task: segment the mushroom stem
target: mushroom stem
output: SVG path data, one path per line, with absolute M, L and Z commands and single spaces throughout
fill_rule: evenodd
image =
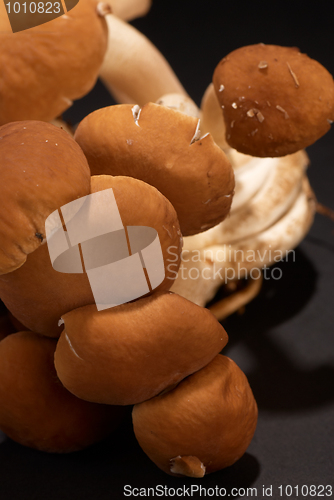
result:
M 193 236 L 185 241 L 186 249 L 199 250 L 213 244 L 234 244 L 252 236 L 257 235 L 269 228 L 283 216 L 293 205 L 301 191 L 303 181 L 309 161 L 304 150 L 297 153 L 280 158 L 253 158 L 244 167 L 236 170 L 236 191 L 229 217 L 219 225 L 214 227 L 205 233 L 205 238 L 201 234 Z
M 191 98 L 184 94 L 170 93 L 171 94 L 166 94 L 160 97 L 155 103 L 183 113 L 189 116 L 192 116 L 198 118 L 200 114 L 200 111 L 195 103 Z
M 316 206 L 316 212 L 326 217 L 327 217 L 333 221 L 334 221 L 334 211 L 328 207 L 320 203 L 317 203 Z
M 151 8 L 151 0 L 109 0 L 108 2 L 112 8 L 113 13 L 118 17 L 126 21 L 129 21 L 139 17 L 145 16 Z
M 261 232 L 270 227 L 284 215 L 292 206 L 300 193 L 305 171 L 309 163 L 307 155 L 303 150 L 292 155 L 288 155 L 279 159 L 266 159 L 263 163 L 267 162 L 268 174 L 266 180 L 258 191 L 245 205 L 237 210 L 233 210 L 229 217 L 222 223 L 221 232 L 221 240 L 232 244 L 239 241 Z
M 109 30 L 108 49 L 100 71 L 100 76 L 105 85 L 115 95 L 126 95 L 132 102 L 142 106 L 148 102 L 154 102 L 166 93 L 179 93 L 187 96 L 186 92 L 166 60 L 154 45 L 140 32 L 114 15 L 110 15 L 106 18 Z
M 242 289 L 234 293 L 230 296 L 220 300 L 211 305 L 208 309 L 212 312 L 218 321 L 221 321 L 225 319 L 229 316 L 243 307 L 251 301 L 257 296 L 261 289 L 263 281 L 263 276 L 262 273 L 260 279 L 255 279 L 249 278 L 247 285 Z
M 113 85 L 109 83 L 108 85 L 108 89 L 109 91 L 116 103 L 127 104 L 134 104 L 134 100 L 121 90 L 113 86 Z
M 203 96 L 201 104 L 201 129 L 203 133 L 210 133 L 218 146 L 225 150 L 229 150 L 230 148 L 226 141 L 225 136 L 225 125 L 222 110 L 218 100 L 216 96 L 213 84 L 211 83 L 208 87 Z

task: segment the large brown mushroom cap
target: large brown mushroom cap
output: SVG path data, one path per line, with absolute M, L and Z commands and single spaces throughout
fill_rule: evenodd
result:
M 39 336 L 31 332 L 20 332 L 8 336 L 0 342 L 0 428 L 12 439 L 18 443 L 44 451 L 53 452 L 70 452 L 84 448 L 102 439 L 112 432 L 120 422 L 124 411 L 123 408 L 95 404 L 80 400 L 67 391 L 56 376 L 53 359 L 57 341 L 48 338 Z
M 58 342 L 55 357 L 55 364 L 58 376 L 66 388 L 82 399 L 102 403 L 126 405 L 143 401 L 154 396 L 207 364 L 227 344 L 227 335 L 224 329 L 209 311 L 175 294 L 168 292 L 158 292 L 148 297 L 104 311 L 97 311 L 95 306 L 86 306 L 67 313 L 63 317 L 65 327 Z
M 49 121 L 58 116 L 71 106 L 73 100 L 82 97 L 94 86 L 107 46 L 108 31 L 105 19 L 97 10 L 98 0 L 80 0 L 76 6 L 65 15 L 39 26 L 17 33 L 0 33 L 0 43 L 1 47 L 0 60 L 1 73 L 0 80 L 0 125 L 11 121 L 31 119 Z
M 139 106 L 127 105 L 112 106 L 95 111 L 86 117 L 79 125 L 75 138 L 84 151 L 93 174 L 125 175 L 140 179 L 154 186 L 170 200 L 177 213 L 183 235 L 195 234 L 215 225 L 224 219 L 230 210 L 234 187 L 234 178 L 233 171 L 224 153 L 214 142 L 210 135 L 201 138 L 198 128 L 199 121 L 195 118 L 157 104 L 149 103 L 140 110 Z
M 136 438 L 144 451 L 155 464 L 168 474 L 198 477 L 232 465 L 243 455 L 250 443 L 256 428 L 257 418 L 257 406 L 245 375 L 232 360 L 219 354 L 204 368 L 183 380 L 175 389 L 135 406 L 133 410 L 133 422 Z
M 217 97 L 222 108 L 226 127 L 226 139 L 229 145 L 241 152 L 259 157 L 282 156 L 298 151 L 313 143 L 328 131 L 334 118 L 334 85 L 332 76 L 322 65 L 297 49 L 272 45 L 258 44 L 237 49 L 221 60 L 214 72 L 213 81 Z
M 0 189 L 1 197 L 0 224 L 0 274 L 8 273 L 18 268 L 26 261 L 27 255 L 45 243 L 45 219 L 57 208 L 90 192 L 90 171 L 85 157 L 79 146 L 67 133 L 51 124 L 35 121 L 24 121 L 10 123 L 0 127 Z

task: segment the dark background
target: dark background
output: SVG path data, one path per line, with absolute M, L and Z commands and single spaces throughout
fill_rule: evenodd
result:
M 334 300 L 334 222 L 317 214 L 311 231 L 297 250 L 295 261 L 280 263 L 284 275 L 280 281 L 270 280 L 265 283 L 260 296 L 247 307 L 244 315 L 233 315 L 224 324 L 231 340 L 224 353 L 233 358 L 247 374 L 259 407 L 259 422 L 255 436 L 245 456 L 232 467 L 199 480 L 171 478 L 163 473 L 145 456 L 133 438 L 130 418 L 118 433 L 109 440 L 82 452 L 64 456 L 48 455 L 24 448 L 6 439 L 0 445 L 0 500 L 68 500 L 122 499 L 124 485 L 135 487 L 153 487 L 158 484 L 174 488 L 197 483 L 205 487 L 258 487 L 258 498 L 262 498 L 262 486 L 273 486 L 272 499 L 289 498 L 279 495 L 278 485 L 334 485 Z M 321 63 L 334 75 L 333 38 L 333 9 L 328 2 L 278 2 L 204 1 L 196 3 L 185 0 L 155 1 L 147 17 L 133 22 L 164 54 L 192 98 L 198 105 L 219 60 L 237 47 L 260 42 L 299 47 L 304 52 Z M 320 202 L 334 209 L 334 130 L 307 149 L 311 162 L 309 173 L 311 184 Z M 95 109 L 113 103 L 107 92 L 99 82 L 90 94 L 76 103 L 66 116 L 74 124 Z M 294 492 L 290 498 L 298 498 Z

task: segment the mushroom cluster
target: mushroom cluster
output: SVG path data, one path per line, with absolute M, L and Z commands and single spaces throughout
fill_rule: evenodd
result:
M 326 133 L 334 117 L 334 83 L 324 67 L 294 49 L 260 44 L 234 51 L 220 62 L 199 110 L 191 100 L 163 56 L 144 36 L 125 22 L 133 16 L 147 12 L 149 1 L 105 2 L 82 0 L 67 15 L 17 34 L 1 33 L 2 48 L 0 63 L 5 72 L 0 76 L 0 186 L 3 209 L 0 215 L 0 297 L 6 308 L 0 315 L 0 429 L 17 442 L 43 451 L 68 452 L 84 448 L 110 434 L 119 424 L 127 407 L 132 406 L 133 431 L 141 447 L 156 465 L 170 475 L 199 477 L 234 464 L 245 452 L 255 433 L 258 408 L 245 375 L 233 361 L 220 353 L 229 339 L 219 320 L 256 295 L 262 280 L 253 280 L 232 305 L 228 301 L 211 312 L 205 306 L 222 284 L 243 279 L 248 271 L 272 264 L 274 251 L 288 252 L 300 242 L 312 223 L 316 201 L 306 177 L 307 157 L 303 149 Z M 137 255 L 144 269 L 145 294 L 110 305 L 102 300 L 96 304 L 81 243 L 68 245 L 68 251 L 77 254 L 80 271 L 59 272 L 51 262 L 46 221 L 55 214 L 66 243 L 77 212 L 62 213 L 62 206 L 81 206 L 84 198 L 112 190 L 124 227 L 122 252 L 113 257 L 115 262 Z M 119 104 L 91 112 L 77 127 L 73 136 L 48 121 L 55 120 L 73 101 L 88 92 L 99 75 Z M 164 277 L 152 287 L 140 248 L 129 238 L 130 228 L 149 227 L 157 233 L 163 259 Z M 111 216 L 112 206 L 105 202 L 97 212 L 93 207 L 85 214 L 88 228 Z M 112 252 L 113 238 L 100 253 L 106 262 Z M 112 289 L 120 282 L 108 282 L 102 271 L 98 277 Z M 250 249 L 259 259 L 244 259 Z M 0 17 L 0 27 L 6 27 L 6 17 Z M 132 286 L 130 270 L 125 279 Z M 271 253 L 260 253 L 270 245 Z M 92 252 L 99 250 L 99 239 Z
M 209 136 L 197 138 L 197 120 L 151 103 L 140 114 L 134 106 L 122 105 L 100 111 L 109 114 L 119 114 L 128 125 L 121 129 L 121 119 L 107 123 L 115 144 L 96 145 L 96 140 L 105 141 L 105 136 L 93 132 L 97 112 L 87 117 L 77 129 L 78 142 L 62 129 L 49 123 L 33 120 L 11 122 L 0 127 L 0 141 L 2 193 L 6 209 L 1 213 L 0 228 L 3 245 L 1 254 L 0 297 L 9 312 L 4 320 L 0 352 L 0 428 L 10 437 L 21 444 L 48 452 L 69 452 L 81 449 L 107 436 L 119 423 L 126 407 L 132 406 L 134 431 L 141 446 L 157 465 L 171 475 L 199 477 L 232 464 L 244 454 L 254 434 L 257 420 L 257 406 L 246 377 L 233 361 L 219 354 L 228 341 L 226 331 L 210 311 L 169 290 L 175 279 L 180 262 L 183 239 L 181 229 L 190 235 L 224 220 L 230 208 L 234 186 L 233 170 L 225 154 Z M 112 216 L 113 206 L 106 197 L 99 207 L 82 202 L 88 197 L 112 190 L 124 229 L 122 251 L 114 248 L 115 238 L 104 242 L 97 236 L 86 241 L 105 263 L 112 256 L 120 267 L 121 259 L 143 254 L 131 236 L 136 228 L 148 228 L 157 232 L 164 267 L 162 279 L 139 298 L 110 305 L 102 298 L 98 304 L 92 289 L 85 243 L 81 241 L 81 249 L 71 240 L 78 210 L 85 210 L 84 229 L 97 227 Z M 58 229 L 69 244 L 63 255 L 81 254 L 84 273 L 70 267 L 61 273 L 54 264 L 49 244 Z M 103 169 L 108 161 L 127 175 L 111 175 Z M 130 270 L 122 267 L 121 279 L 137 287 Z M 120 282 L 104 280 L 102 260 L 99 279 L 111 289 L 116 288 Z M 150 126 L 152 113 L 160 118 L 158 131 Z M 151 420 L 161 423 L 152 443 Z M 165 152 L 162 147 L 161 130 L 167 139 Z M 170 249 L 174 249 L 172 270 L 169 266 Z M 99 166 L 96 153 L 105 150 Z M 59 227 L 50 226 L 49 220 L 59 220 Z M 205 431 L 206 440 L 194 439 Z M 150 263 L 142 255 L 147 273 Z M 179 421 L 176 434 L 173 426 L 175 419 Z M 164 444 L 169 434 L 168 450 Z M 179 191 L 185 195 L 180 203 Z M 103 130 L 107 122 L 100 120 Z

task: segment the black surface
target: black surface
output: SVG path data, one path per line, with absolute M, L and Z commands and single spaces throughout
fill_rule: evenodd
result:
M 261 488 L 273 486 L 272 498 L 318 498 L 322 495 L 295 494 L 280 496 L 278 486 L 334 485 L 334 300 L 334 222 L 317 215 L 311 231 L 297 250 L 295 260 L 279 264 L 283 274 L 282 279 L 266 281 L 259 297 L 247 307 L 244 315 L 231 317 L 224 323 L 231 340 L 224 352 L 237 362 L 248 376 L 259 406 L 259 421 L 255 436 L 245 456 L 232 467 L 199 480 L 171 478 L 157 469 L 143 453 L 133 438 L 130 421 L 110 440 L 82 452 L 63 456 L 49 455 L 26 449 L 6 439 L 0 446 L 0 500 L 60 500 L 122 499 L 124 485 L 141 488 L 161 485 L 174 488 L 199 484 L 206 488 L 225 487 L 229 493 L 232 488 L 257 488 L 257 495 L 240 495 L 233 498 L 264 498 Z M 210 81 L 215 66 L 223 56 L 239 46 L 260 42 L 296 46 L 323 64 L 334 74 L 333 39 L 333 8 L 327 3 L 283 2 L 239 2 L 207 1 L 198 3 L 182 0 L 156 1 L 147 17 L 132 23 L 152 40 L 167 58 L 185 87 L 197 104 Z M 334 209 L 333 191 L 334 183 L 334 134 L 333 130 L 307 150 L 311 160 L 309 176 L 318 200 Z M 74 106 L 67 116 L 75 123 L 97 107 L 108 105 L 111 101 L 102 85 L 98 84 L 92 93 Z M 330 498 L 324 489 L 322 498 Z

